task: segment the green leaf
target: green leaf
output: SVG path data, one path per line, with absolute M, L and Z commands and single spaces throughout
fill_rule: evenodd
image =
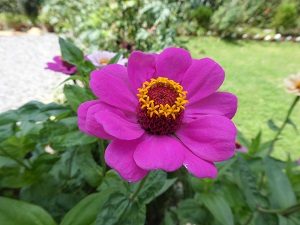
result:
M 276 214 L 268 214 L 259 212 L 255 212 L 257 213 L 254 213 L 254 224 L 257 225 L 278 225 L 277 221 Z
M 180 221 L 180 224 L 185 224 L 189 223 L 196 224 L 200 224 L 204 221 L 207 221 L 207 216 L 208 218 L 207 212 L 201 205 L 197 200 L 193 199 L 186 199 L 184 200 L 179 202 L 178 209 L 177 207 L 176 214 L 177 214 Z
M 113 64 L 117 63 L 122 56 L 122 54 L 121 53 L 117 53 L 113 58 L 111 58 L 108 64 Z
M 77 65 L 78 73 L 86 79 L 86 81 L 84 82 L 88 83 L 89 79 L 88 80 L 89 75 L 92 71 L 96 69 L 96 67 L 89 61 L 84 61 L 79 65 Z
M 14 127 L 15 127 L 14 123 L 8 123 L 10 124 L 0 125 L 0 142 L 14 135 Z
M 177 216 L 174 216 L 174 212 L 172 215 L 172 213 L 168 211 L 166 212 L 165 213 L 164 219 L 161 224 L 162 225 L 172 225 L 177 224 L 176 221 L 177 221 L 176 217 L 177 219 Z M 193 215 L 195 215 L 194 213 Z
M 6 112 L 0 114 L 0 125 L 4 125 L 16 122 L 18 121 L 18 117 L 16 111 L 17 110 L 10 110 Z
M 103 180 L 97 190 L 98 191 L 100 192 L 107 189 L 114 188 L 118 190 L 118 192 L 125 193 L 123 194 L 128 194 L 129 190 L 129 186 L 128 182 L 126 182 L 113 170 L 108 170 L 110 171 L 106 172 L 105 178 Z
M 109 199 L 105 202 L 101 208 L 96 221 L 96 225 L 121 225 L 119 224 L 126 225 L 144 225 L 146 216 L 146 209 L 145 205 L 138 202 L 131 202 L 128 197 L 121 193 L 116 192 L 110 195 Z
M 84 55 L 82 51 L 76 46 L 72 43 L 63 39 L 64 38 L 59 38 L 59 42 L 61 53 L 63 60 L 64 60 L 74 65 L 79 65 L 84 59 Z
M 8 198 L 0 197 L 0 217 L 1 225 L 54 225 L 56 224 L 54 220 L 52 218 L 45 210 L 38 206 L 24 202 Z
M 250 155 L 254 154 L 259 151 L 260 147 L 261 141 L 262 132 L 260 131 L 259 131 L 255 138 L 251 140 L 251 145 L 250 143 L 249 151 L 248 151 Z
M 278 165 L 277 165 L 275 160 L 269 157 L 266 157 L 264 161 L 268 184 L 270 191 L 270 200 L 273 208 L 281 208 L 279 209 L 287 208 L 295 204 L 296 204 L 296 197 L 290 182 L 287 176 Z
M 269 128 L 274 131 L 278 131 L 279 129 L 280 128 L 276 125 L 272 119 L 269 119 L 267 123 Z
M 76 112 L 80 104 L 86 101 L 92 100 L 96 98 L 94 96 L 89 89 L 77 86 L 78 85 L 65 85 L 64 88 L 64 93 L 66 97 L 68 102 L 72 109 Z
M 204 204 L 212 214 L 218 222 L 224 225 L 234 225 L 233 215 L 230 207 L 223 197 L 222 196 L 215 193 L 213 194 L 204 194 L 200 195 L 200 197 Z
M 100 209 L 102 206 L 108 199 L 113 192 L 114 190 L 112 189 L 110 190 L 106 190 L 99 193 L 97 193 L 89 195 L 82 200 L 74 207 L 67 213 L 60 224 L 61 225 L 91 225 L 95 223 L 98 214 Z
M 167 180 L 167 178 L 166 173 L 162 171 L 152 171 L 148 176 L 146 180 L 142 190 L 139 192 L 138 197 L 139 201 L 146 204 L 150 203 L 151 201 L 166 191 L 169 187 L 173 185 L 176 180 L 177 179 L 173 179 Z M 131 188 L 133 191 L 137 189 L 139 185 L 139 183 L 132 185 Z
M 76 131 L 71 131 L 63 135 L 60 135 L 52 137 L 50 141 L 51 141 L 51 147 L 52 145 L 54 149 L 59 148 L 75 146 L 80 145 L 85 145 L 97 142 L 97 138 L 89 136 L 85 134 L 78 130 Z
M 82 150 L 77 153 L 76 158 L 76 162 L 79 168 L 80 172 L 84 177 L 85 180 L 93 187 L 97 187 L 99 184 L 102 178 L 102 170 L 100 166 L 94 160 L 90 150 L 88 149 L 83 148 Z
M 291 125 L 294 129 L 297 134 L 299 132 L 296 124 L 289 118 L 288 117 L 287 124 Z
M 240 183 L 241 187 L 239 188 L 242 190 L 247 202 L 248 206 L 253 210 L 255 210 L 257 206 L 262 206 L 266 207 L 266 203 L 260 193 L 257 187 L 256 178 L 252 171 L 251 170 L 247 162 L 241 157 L 240 156 L 238 160 L 238 164 Z
M 22 158 L 29 152 L 33 150 L 34 150 L 35 144 L 32 139 L 27 138 L 25 137 L 21 137 L 11 136 L 11 137 L 7 139 L 0 144 L 0 155 L 15 158 Z
M 278 219 L 279 223 L 278 225 L 300 225 L 300 221 L 299 218 L 293 216 L 287 217 L 283 217 L 285 216 L 278 215 Z
M 0 189 L 1 187 L 8 188 L 19 188 L 32 184 L 34 181 L 34 177 L 26 170 L 24 170 L 24 168 L 18 165 L 14 165 L 16 166 L 9 166 L 0 168 Z

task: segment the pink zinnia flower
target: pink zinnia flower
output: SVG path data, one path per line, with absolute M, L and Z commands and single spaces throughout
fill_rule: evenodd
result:
M 69 63 L 63 60 L 61 56 L 56 56 L 53 58 L 54 62 L 51 62 L 47 63 L 47 65 L 46 69 L 53 70 L 51 71 L 59 72 L 70 75 L 75 74 L 77 70 L 76 66 Z
M 86 133 L 98 137 L 112 140 L 106 150 L 105 159 L 108 165 L 115 170 L 125 179 L 133 182 L 141 180 L 149 171 L 159 169 L 167 171 L 174 171 L 183 166 L 196 177 L 203 178 L 214 178 L 218 174 L 214 162 L 223 161 L 233 157 L 235 148 L 236 129 L 231 120 L 237 110 L 237 99 L 233 94 L 222 92 L 216 92 L 224 80 L 224 72 L 220 65 L 208 58 L 198 59 L 192 59 L 189 52 L 180 48 L 168 48 L 159 54 L 148 54 L 138 51 L 133 52 L 129 58 L 127 68 L 117 64 L 112 64 L 91 73 L 90 87 L 99 100 L 88 101 L 80 105 L 78 112 L 78 120 L 79 128 Z

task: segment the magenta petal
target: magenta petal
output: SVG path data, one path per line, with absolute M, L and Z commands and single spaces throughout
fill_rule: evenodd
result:
M 127 71 L 126 67 L 118 64 L 113 64 L 106 66 L 102 69 L 93 71 L 91 74 L 90 86 L 94 94 L 101 99 L 101 101 L 121 109 L 131 112 L 135 112 L 138 103 L 137 98 L 131 90 L 131 87 L 128 82 Z
M 138 145 L 136 150 L 134 153 L 134 159 L 138 166 L 144 169 L 149 170 L 161 169 L 167 171 L 174 171 L 181 167 L 183 163 L 184 157 L 184 153 L 186 149 L 180 142 L 180 141 L 170 136 L 165 136 L 145 135 L 144 140 Z
M 172 48 L 166 48 L 162 53 L 157 56 L 156 71 L 156 75 L 160 77 L 165 77 L 169 78 L 178 82 L 182 82 L 181 81 L 185 72 L 190 66 L 192 62 L 192 59 L 190 53 L 184 49 L 171 47 Z
M 143 82 L 148 81 L 152 78 L 155 73 L 156 67 L 155 54 L 149 54 L 138 51 L 134 51 L 130 56 L 128 60 L 128 74 L 130 82 L 131 82 L 135 93 L 137 89 L 141 87 Z
M 81 104 L 80 105 L 77 110 L 78 120 L 78 125 L 80 130 L 84 132 L 86 132 L 86 128 L 85 126 L 86 122 L 86 118 L 88 109 L 92 106 L 100 103 L 99 100 L 90 100 L 92 101 L 88 101 Z
M 123 115 L 110 110 L 105 110 L 103 111 L 98 111 L 95 115 L 97 122 L 101 124 L 106 132 L 114 137 L 118 139 L 125 140 L 132 140 L 136 139 L 140 137 L 144 134 L 145 131 L 140 127 L 140 125 L 131 121 Z
M 200 100 L 210 95 L 216 91 L 220 87 L 224 80 L 224 71 L 221 66 L 211 59 L 209 58 L 205 58 L 198 60 L 193 60 L 192 64 L 186 72 L 183 79 L 182 84 L 185 90 L 188 92 L 187 97 L 190 103 L 191 104 Z
M 235 114 L 237 109 L 237 97 L 234 95 L 230 93 L 221 92 L 217 92 L 205 98 L 193 103 L 186 106 L 185 115 L 185 119 L 196 118 L 200 115 L 217 115 L 226 116 L 226 117 L 231 119 Z
M 101 123 L 97 122 L 96 117 L 96 112 L 97 114 L 100 110 L 104 110 L 106 104 L 100 103 L 90 107 L 87 112 L 85 127 L 86 128 L 86 132 L 91 135 L 104 139 L 113 139 L 114 137 L 107 133 L 104 129 Z
M 217 169 L 213 163 L 206 161 L 198 157 L 191 152 L 190 151 L 186 151 L 185 159 L 183 163 L 184 165 L 190 173 L 199 178 L 215 178 L 217 175 Z
M 116 170 L 124 179 L 130 182 L 136 182 L 144 178 L 148 171 L 144 170 L 139 167 L 138 167 L 133 158 L 133 154 L 136 148 L 139 143 L 139 140 L 129 141 L 113 140 L 109 145 L 106 150 L 105 153 L 105 160 L 108 165 L 112 168 Z
M 80 130 L 89 135 L 95 136 L 101 138 L 108 139 L 112 139 L 113 137 L 105 132 L 101 124 L 99 124 L 96 120 L 94 116 L 96 112 L 100 111 L 98 110 L 103 110 L 104 105 L 102 102 L 101 104 L 99 100 L 91 100 L 93 101 L 88 101 L 81 104 L 78 109 L 77 111 L 78 117 L 78 126 Z
M 205 160 L 214 162 L 226 160 L 230 158 L 234 155 L 236 134 L 236 129 L 232 121 L 227 118 L 223 116 L 213 115 L 205 115 L 207 116 L 202 116 L 195 120 L 189 123 L 183 123 L 180 128 L 176 133 L 177 137 L 183 142 L 185 146 L 191 150 L 194 154 L 201 158 Z
M 59 64 L 62 64 L 62 60 L 61 56 L 55 56 L 53 59 L 53 61 Z

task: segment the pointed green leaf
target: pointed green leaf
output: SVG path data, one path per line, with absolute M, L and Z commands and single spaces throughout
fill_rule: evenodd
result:
M 234 225 L 233 215 L 230 207 L 226 201 L 222 196 L 215 193 L 213 194 L 204 194 L 200 195 L 200 197 L 204 204 L 207 208 L 212 214 L 218 222 L 224 225 Z
M 118 62 L 122 55 L 121 53 L 117 53 L 113 58 L 112 57 L 108 64 L 114 64 Z
M 256 178 L 254 174 L 245 160 L 241 157 L 240 156 L 238 160 L 238 164 L 239 172 L 241 189 L 246 199 L 246 201 L 249 207 L 253 210 L 255 210 L 257 206 L 262 206 L 266 207 L 266 202 L 260 193 L 257 187 L 257 183 Z
M 90 225 L 96 222 L 97 214 L 98 214 L 100 209 L 102 206 L 107 200 L 112 193 L 113 193 L 114 189 L 110 189 L 112 190 L 106 190 L 99 193 L 96 193 L 89 195 L 82 200 L 66 214 L 62 221 L 60 225 Z
M 272 119 L 269 119 L 267 123 L 269 128 L 274 131 L 278 131 L 279 129 L 279 128 Z
M 76 46 L 72 43 L 62 38 L 59 38 L 59 42 L 61 53 L 63 60 L 75 65 L 79 65 L 84 59 L 84 55 L 82 51 Z
M 92 93 L 89 89 L 77 86 L 78 85 L 65 85 L 64 88 L 64 93 L 67 99 L 69 104 L 74 111 L 76 112 L 80 104 L 86 101 L 92 100 L 96 98 L 94 96 Z
M 0 197 L 0 219 L 1 225 L 56 225 L 55 221 L 53 219 L 45 210 L 38 206 L 21 201 L 3 197 Z
M 259 131 L 255 138 L 251 140 L 251 143 L 249 149 L 249 154 L 252 154 L 250 155 L 254 154 L 259 151 L 260 147 L 261 141 L 262 132 L 260 131 Z
M 270 191 L 270 199 L 272 206 L 272 207 L 277 208 L 284 209 L 282 208 L 287 208 L 295 204 L 296 204 L 296 197 L 288 177 L 287 176 L 278 165 L 277 165 L 275 160 L 269 157 L 266 157 L 264 161 L 268 184 Z
M 122 193 L 113 193 L 107 201 L 103 205 L 100 210 L 96 221 L 96 225 L 121 225 L 119 224 L 126 225 L 144 225 L 146 216 L 146 210 L 145 205 L 140 203 L 136 201 L 133 202 L 129 200 L 128 196 L 126 196 Z
M 176 180 L 177 179 L 173 179 L 167 180 L 167 178 L 166 173 L 162 171 L 152 171 L 148 176 L 142 190 L 139 193 L 138 198 L 140 202 L 147 204 L 160 195 L 165 192 L 168 188 L 172 186 Z M 133 191 L 137 189 L 139 185 L 139 183 L 132 185 L 131 188 Z

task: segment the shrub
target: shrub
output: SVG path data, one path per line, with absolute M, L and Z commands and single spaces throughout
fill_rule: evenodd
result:
M 183 3 L 172 1 L 150 1 L 146 0 L 140 1 L 136 0 L 130 1 L 107 1 L 103 2 L 95 0 L 80 1 L 49 0 L 42 10 L 41 20 L 45 23 L 53 26 L 55 31 L 59 33 L 63 33 L 67 36 L 72 37 L 76 37 L 77 43 L 83 46 L 88 46 L 93 49 L 100 48 L 115 51 L 121 48 L 125 51 L 134 49 L 147 50 L 152 50 L 156 51 L 162 48 L 170 45 L 175 42 L 176 28 L 180 11 Z
M 275 15 L 273 19 L 273 24 L 277 31 L 285 33 L 286 32 L 291 29 L 296 27 L 298 15 L 297 12 L 297 6 L 295 3 L 291 3 L 283 2 L 278 8 Z
M 203 27 L 204 28 L 208 28 L 210 23 L 211 15 L 212 17 L 213 12 L 211 8 L 206 6 L 198 6 L 191 14 L 192 18 L 196 20 L 199 26 Z

